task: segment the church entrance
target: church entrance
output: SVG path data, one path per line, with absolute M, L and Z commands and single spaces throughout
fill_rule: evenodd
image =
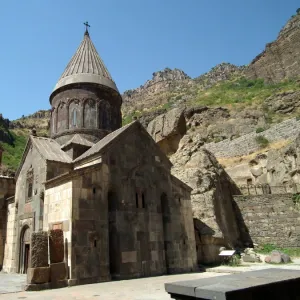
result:
M 27 225 L 25 228 L 24 227 L 21 234 L 20 247 L 20 258 L 19 263 L 20 261 L 20 267 L 19 272 L 22 274 L 26 274 L 29 266 L 30 258 L 30 236 L 31 234 L 30 229 Z

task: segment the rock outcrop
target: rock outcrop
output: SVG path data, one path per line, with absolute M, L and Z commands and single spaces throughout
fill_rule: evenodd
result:
M 274 113 L 287 114 L 294 112 L 300 107 L 300 91 L 287 91 L 289 92 L 278 93 L 269 97 L 265 100 L 265 104 L 268 108 L 268 110 L 274 112 Z
M 290 19 L 283 29 L 280 32 L 277 40 L 271 43 L 267 44 L 265 50 L 252 61 L 248 67 L 245 73 L 249 78 L 263 78 L 266 82 L 273 83 L 279 82 L 287 78 L 294 78 L 300 75 L 300 15 L 296 15 Z
M 34 127 L 36 129 L 39 136 L 43 136 L 47 137 L 48 135 L 49 128 L 50 124 L 50 110 L 40 110 L 33 114 L 27 116 L 23 116 L 20 118 L 16 120 L 10 122 L 10 129 L 21 131 L 23 135 L 29 135 L 31 131 Z
M 155 141 L 160 147 L 164 153 L 168 155 L 176 152 L 180 140 L 186 132 L 186 123 L 184 115 L 184 110 L 182 109 L 175 108 L 164 114 L 160 115 L 150 122 L 148 126 L 147 130 L 152 137 Z
M 194 79 L 198 84 L 202 85 L 203 88 L 206 89 L 211 87 L 217 83 L 223 81 L 231 79 L 235 76 L 241 76 L 246 68 L 243 66 L 238 66 L 228 63 L 221 63 L 213 68 L 208 72 Z
M 212 263 L 218 261 L 219 248 L 222 246 L 233 247 L 241 245 L 241 241 L 240 232 L 236 222 L 236 218 L 234 214 L 232 194 L 237 194 L 239 192 L 229 177 L 211 153 L 201 147 L 204 143 L 201 137 L 185 135 L 181 140 L 177 152 L 169 158 L 173 164 L 172 173 L 181 180 L 193 188 L 192 194 L 191 198 L 195 223 L 198 257 L 199 262 L 206 263 Z
M 155 93 L 164 91 L 169 89 L 171 82 L 187 80 L 191 78 L 181 70 L 177 69 L 172 70 L 169 68 L 165 68 L 163 71 L 154 72 L 151 80 L 146 81 L 146 83 L 138 88 L 133 90 L 129 90 L 125 91 L 123 95 L 123 99 L 124 103 L 133 102 L 137 98 L 143 94 L 150 93 Z
M 247 162 L 231 167 L 225 169 L 235 182 L 241 185 L 246 183 L 246 180 L 255 185 L 262 185 L 267 184 L 271 186 L 271 193 L 278 193 L 295 192 L 300 189 L 300 134 L 293 142 L 286 142 L 286 146 L 278 149 L 271 149 L 267 151 L 263 151 L 255 156 L 254 158 Z

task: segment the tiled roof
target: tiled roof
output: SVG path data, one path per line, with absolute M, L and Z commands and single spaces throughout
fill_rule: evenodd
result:
M 94 83 L 103 85 L 111 88 L 118 91 L 117 87 L 97 51 L 91 40 L 88 32 L 85 32 L 84 38 L 79 47 L 67 66 L 56 85 L 53 91 L 54 91 L 63 86 L 75 83 Z
M 109 144 L 114 140 L 120 135 L 131 127 L 134 126 L 136 125 L 134 124 L 140 124 L 136 121 L 133 122 L 118 129 L 109 134 L 102 139 L 91 148 L 73 161 L 76 162 L 82 160 L 91 156 L 97 153 L 101 152 L 102 149 Z
M 71 157 L 67 155 L 64 151 L 61 150 L 60 146 L 55 140 L 48 138 L 38 137 L 34 136 L 30 136 L 32 143 L 37 149 L 41 156 L 47 160 L 51 161 L 55 161 L 65 163 L 71 163 L 72 161 Z
M 75 134 L 72 139 L 71 139 L 65 144 L 61 146 L 61 150 L 62 149 L 71 144 L 83 145 L 84 146 L 91 147 L 95 144 L 91 142 L 86 139 L 79 134 Z

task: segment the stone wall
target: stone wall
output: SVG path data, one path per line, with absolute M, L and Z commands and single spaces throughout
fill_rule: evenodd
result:
M 7 218 L 8 214 L 7 207 L 8 207 L 7 198 L 8 198 L 14 195 L 15 185 L 15 183 L 14 178 L 7 177 L 3 176 L 0 176 L 0 270 L 2 269 L 4 256 L 5 246 L 7 231 Z
M 72 230 L 72 260 L 70 276 L 74 283 L 72 284 L 80 284 L 106 281 L 110 279 L 109 259 L 108 222 L 109 222 L 107 209 L 108 205 L 107 200 L 107 182 L 108 178 L 107 169 L 105 166 L 100 167 L 98 166 L 88 168 L 77 171 L 77 175 L 73 179 Z
M 275 142 L 281 140 L 295 139 L 300 132 L 300 122 L 295 119 L 297 118 L 293 118 L 280 123 L 275 125 L 261 133 L 253 132 L 242 136 L 233 140 L 227 139 L 218 143 L 210 143 L 205 145 L 205 148 L 214 154 L 217 158 L 226 157 L 233 157 L 247 155 L 252 153 L 260 149 L 260 147 L 255 139 L 258 136 L 262 136 L 266 138 L 269 142 Z
M 300 247 L 300 204 L 293 201 L 293 194 L 273 194 L 269 195 L 251 195 L 233 196 L 236 203 L 236 213 L 240 225 L 244 223 L 248 229 L 253 243 L 264 244 L 273 244 L 282 247 Z
M 15 203 L 9 203 L 7 207 L 7 224 L 6 233 L 4 255 L 3 267 L 3 271 L 8 273 L 17 271 L 16 264 L 15 249 L 16 251 L 16 233 L 15 228 L 16 210 Z
M 68 249 L 68 266 L 71 266 L 71 230 L 72 208 L 72 180 L 60 182 L 58 185 L 54 186 L 48 183 L 46 186 L 44 205 L 44 209 L 43 230 L 46 231 L 53 229 L 62 229 L 64 233 L 64 239 L 67 239 Z

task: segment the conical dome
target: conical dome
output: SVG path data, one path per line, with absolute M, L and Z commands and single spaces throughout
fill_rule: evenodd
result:
M 53 91 L 53 92 L 62 87 L 68 85 L 76 83 L 93 83 L 102 85 L 113 89 L 118 92 L 117 86 L 116 85 L 98 53 L 90 38 L 88 31 L 86 31 L 83 40 L 58 81 Z

